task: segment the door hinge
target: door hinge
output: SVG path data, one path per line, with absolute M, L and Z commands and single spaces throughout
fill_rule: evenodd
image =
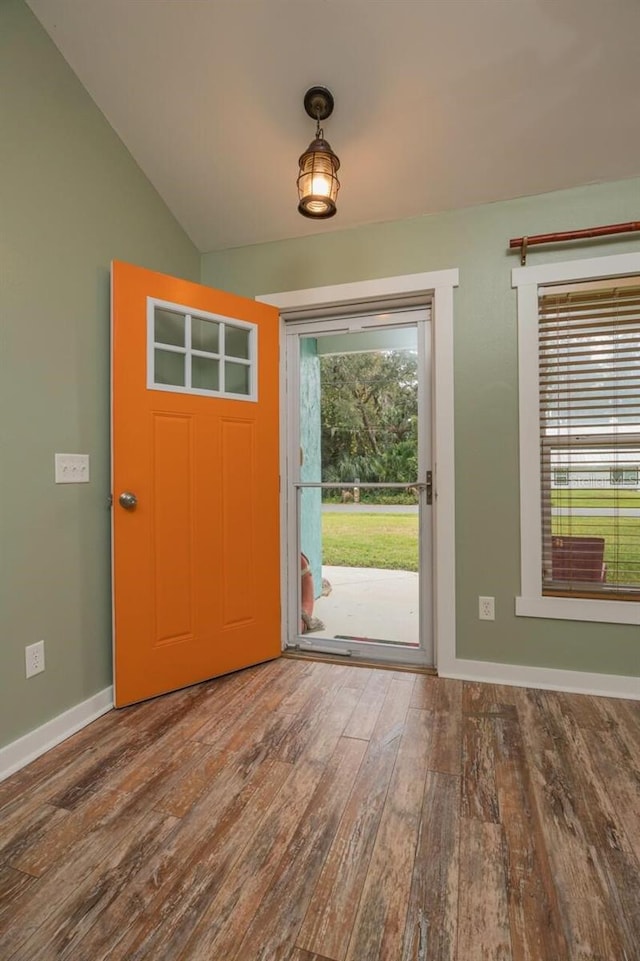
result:
M 426 499 L 427 505 L 431 505 L 433 501 L 433 478 L 432 471 L 430 470 L 426 472 Z

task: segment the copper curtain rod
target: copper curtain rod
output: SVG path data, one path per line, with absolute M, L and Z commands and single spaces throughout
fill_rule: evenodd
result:
M 640 231 L 640 221 L 631 222 L 564 232 L 557 232 L 526 237 L 514 238 L 509 241 L 509 249 L 521 247 L 521 264 L 525 266 L 527 250 L 529 246 L 612 235 L 617 234 Z

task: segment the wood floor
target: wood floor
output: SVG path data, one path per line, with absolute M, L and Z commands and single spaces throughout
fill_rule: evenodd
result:
M 0 785 L 0 959 L 8 961 L 430 961 L 640 961 L 640 703 L 443 680 L 431 677 L 284 659 L 105 716 Z

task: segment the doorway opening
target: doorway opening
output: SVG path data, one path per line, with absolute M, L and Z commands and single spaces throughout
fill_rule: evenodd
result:
M 419 666 L 433 664 L 431 513 L 430 319 L 428 309 L 421 308 L 287 324 L 288 453 L 287 510 L 289 557 L 287 646 L 296 649 Z

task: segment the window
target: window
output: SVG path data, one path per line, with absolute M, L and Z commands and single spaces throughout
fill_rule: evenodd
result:
M 256 384 L 257 329 L 255 325 L 221 316 L 193 312 L 178 305 L 148 299 L 148 371 L 147 386 L 151 389 L 226 397 L 245 400 L 256 400 Z
M 640 461 L 640 254 L 514 270 L 519 306 L 522 593 L 516 604 L 517 614 L 640 623 L 640 493 L 637 489 L 637 466 Z

